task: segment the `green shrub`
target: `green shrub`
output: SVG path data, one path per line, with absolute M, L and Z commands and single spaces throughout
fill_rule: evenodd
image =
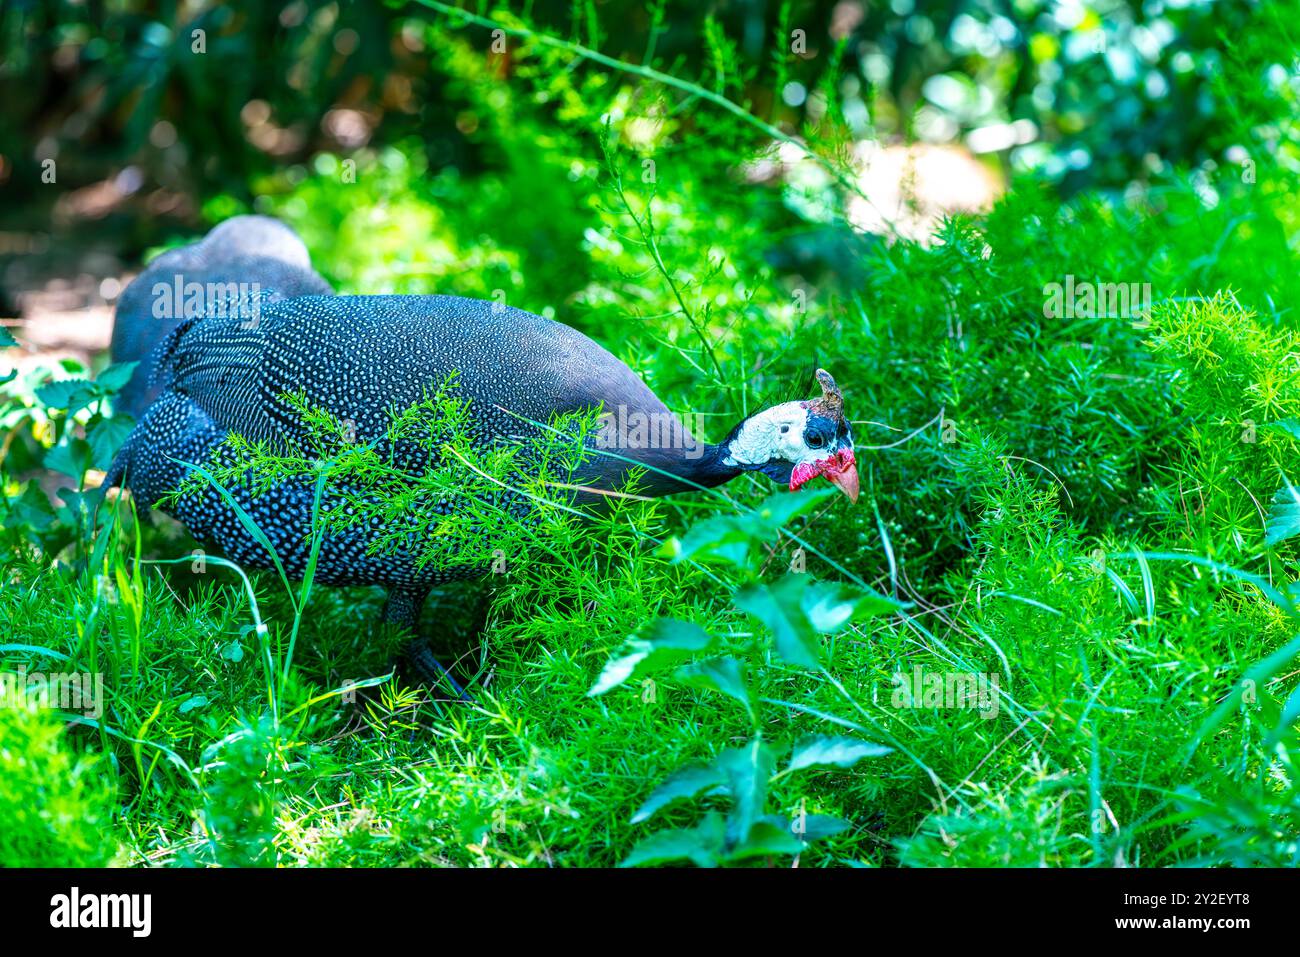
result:
M 112 762 L 108 755 L 85 750 L 84 741 L 72 742 L 60 716 L 33 708 L 7 706 L 0 709 L 0 843 L 0 862 L 6 867 L 97 867 L 112 864 L 119 855 L 121 816 Z

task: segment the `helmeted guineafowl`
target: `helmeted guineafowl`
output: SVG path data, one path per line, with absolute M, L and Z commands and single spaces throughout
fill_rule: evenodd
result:
M 104 485 L 121 484 L 149 506 L 184 482 L 192 463 L 206 463 L 231 432 L 253 441 L 306 438 L 302 417 L 283 398 L 297 393 L 355 430 L 355 441 L 385 446 L 392 413 L 412 407 L 456 373 L 459 397 L 468 402 L 469 432 L 476 447 L 512 442 L 560 414 L 600 408 L 607 412 L 591 444 L 618 452 L 594 455 L 572 479 L 578 487 L 595 491 L 617 489 L 634 467 L 646 467 L 636 491 L 653 496 L 720 484 L 746 471 L 757 471 L 794 490 L 821 474 L 856 501 L 859 489 L 851 432 L 840 393 L 829 373 L 819 370 L 820 398 L 776 404 L 743 420 L 717 445 L 700 444 L 630 368 L 592 340 L 566 325 L 497 303 L 444 296 L 313 296 L 273 301 L 265 294 L 181 322 L 158 351 L 156 379 L 160 392 L 117 456 Z M 433 585 L 486 572 L 486 568 L 419 568 L 410 551 L 368 549 L 375 536 L 356 528 L 322 536 L 313 580 L 326 584 L 382 584 L 390 590 L 384 619 L 414 629 L 422 604 Z M 238 485 L 228 491 L 270 541 L 286 574 L 300 578 L 309 564 L 313 485 L 306 479 L 279 481 L 258 495 Z M 217 489 L 181 496 L 167 508 L 198 538 L 214 540 L 232 560 L 254 567 L 271 567 L 271 557 Z M 433 464 L 436 453 L 395 443 L 385 453 L 414 473 Z M 628 423 L 659 422 L 658 441 L 646 443 Z M 431 506 L 444 513 L 457 506 L 451 500 Z M 416 663 L 432 661 L 417 645 Z M 326 503 L 347 505 L 345 494 Z
M 150 387 L 154 350 L 187 314 L 200 314 L 211 303 L 239 289 L 264 291 L 271 301 L 305 295 L 328 295 L 333 291 L 327 282 L 313 271 L 307 248 L 293 231 L 278 220 L 258 215 L 235 216 L 213 228 L 201 241 L 161 253 L 124 289 L 116 308 L 111 345 L 112 361 L 141 363 L 116 400 L 117 409 L 139 419 L 160 390 Z

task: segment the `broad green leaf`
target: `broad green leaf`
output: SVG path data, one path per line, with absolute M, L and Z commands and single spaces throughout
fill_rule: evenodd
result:
M 103 392 L 116 392 L 126 385 L 139 362 L 124 362 L 111 365 L 104 369 L 95 380 L 95 385 Z
M 634 824 L 641 823 L 649 819 L 660 810 L 677 800 L 693 798 L 724 783 L 724 777 L 720 769 L 714 765 L 691 765 L 677 770 L 655 789 L 630 820 Z
M 734 603 L 741 610 L 755 617 L 771 631 L 777 651 L 781 658 L 793 665 L 813 669 L 821 668 L 819 639 L 802 607 L 802 603 L 809 580 L 807 576 L 791 573 L 771 585 L 756 585 L 743 588 L 736 593 Z
M 733 516 L 727 515 L 713 518 L 694 524 L 682 538 L 673 537 L 664 542 L 656 551 L 658 555 L 669 559 L 675 564 L 690 560 L 701 562 L 719 562 L 745 566 L 754 543 L 753 533 Z
M 93 465 L 93 456 L 90 445 L 83 439 L 71 438 L 49 450 L 45 457 L 44 463 L 46 468 L 79 480 Z
M 854 585 L 835 582 L 816 581 L 809 584 L 802 600 L 802 607 L 815 631 L 824 634 L 835 634 L 853 621 L 858 621 L 899 610 L 903 605 L 871 590 Z
M 221 652 L 221 657 L 233 663 L 237 663 L 243 660 L 245 653 L 241 643 L 238 639 L 234 639 L 222 647 Z
M 838 632 L 853 621 L 897 610 L 904 606 L 869 589 L 842 583 L 819 582 L 804 574 L 790 573 L 771 585 L 754 585 L 742 589 L 734 596 L 737 607 L 759 619 L 772 632 L 778 654 L 788 662 L 797 666 L 816 669 L 820 667 L 821 642 L 818 635 Z
M 778 817 L 766 816 L 754 822 L 745 839 L 730 850 L 727 855 L 727 861 L 738 861 L 759 856 L 775 856 L 796 855 L 804 850 L 805 845 L 792 831 L 786 821 Z
M 729 696 L 741 702 L 748 710 L 751 706 L 749 690 L 745 682 L 742 665 L 733 658 L 713 659 L 684 666 L 676 671 L 676 677 L 687 685 L 716 691 Z
M 1300 533 L 1300 491 L 1288 481 L 1286 485 L 1276 493 L 1266 520 L 1266 544 L 1272 546 L 1288 539 Z
M 620 866 L 631 867 L 669 863 L 687 859 L 701 867 L 715 867 L 724 850 L 724 834 L 725 826 L 721 815 L 711 811 L 703 817 L 698 824 L 691 828 L 666 830 L 654 833 L 638 843 Z
M 808 488 L 796 492 L 782 491 L 774 493 L 752 511 L 766 532 L 771 533 L 777 532 L 793 519 L 812 510 L 826 500 L 839 494 L 832 486 L 818 489 Z
M 742 566 L 746 565 L 751 551 L 756 545 L 776 539 L 783 527 L 793 519 L 811 510 L 827 498 L 836 494 L 834 488 L 797 492 L 776 492 L 754 509 L 741 514 L 714 517 L 693 525 L 682 538 L 670 538 L 657 552 L 677 563 L 689 560 L 704 562 L 724 562 Z
M 883 756 L 892 753 L 893 749 L 873 742 L 846 736 L 815 736 L 803 740 L 795 746 L 788 767 L 789 771 L 818 766 L 829 766 L 847 768 L 866 758 Z
M 610 657 L 593 687 L 588 691 L 588 696 L 599 696 L 637 676 L 679 663 L 694 654 L 706 650 L 713 642 L 712 638 L 701 626 L 687 622 L 662 618 L 656 620 L 629 639 Z
M 90 447 L 94 466 L 102 470 L 107 470 L 117 452 L 128 437 L 134 427 L 134 420 L 127 416 L 119 416 L 108 418 L 95 414 L 87 424 L 86 437 Z
M 826 815 L 810 814 L 795 816 L 790 825 L 791 831 L 805 843 L 810 843 L 830 837 L 843 832 L 851 827 L 850 822 L 840 818 Z
M 10 501 L 10 522 L 16 527 L 27 527 L 40 532 L 46 529 L 56 520 L 56 513 L 47 496 L 35 482 L 30 482 L 25 488 L 20 496 Z
M 95 393 L 93 384 L 83 378 L 76 378 L 47 383 L 35 389 L 35 395 L 38 401 L 47 408 L 66 410 L 70 414 L 78 410 L 93 398 Z
M 178 709 L 179 713 L 184 714 L 207 705 L 210 699 L 203 695 L 194 695 L 181 704 Z
M 1285 433 L 1295 439 L 1300 440 L 1300 420 L 1289 418 L 1273 422 L 1263 424 L 1262 428 L 1267 428 L 1276 429 Z
M 763 813 L 769 780 L 775 768 L 776 758 L 772 748 L 756 736 L 743 747 L 723 750 L 715 762 L 724 775 L 734 805 L 726 823 L 729 843 L 739 843 L 750 831 L 754 823 Z
M 98 497 L 97 493 L 79 491 L 71 488 L 61 487 L 55 493 L 57 498 L 61 503 L 56 512 L 61 522 L 71 527 L 80 527 L 81 523 L 93 513 Z

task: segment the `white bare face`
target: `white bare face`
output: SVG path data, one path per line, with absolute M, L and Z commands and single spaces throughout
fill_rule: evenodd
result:
M 813 400 L 784 402 L 748 417 L 728 438 L 722 463 L 735 469 L 761 472 L 771 480 L 788 486 L 790 491 L 797 491 L 815 478 L 824 478 L 846 495 L 852 503 L 858 500 L 860 488 L 851 430 L 843 412 L 844 405 L 841 393 L 828 372 L 818 368 L 816 377 L 822 389 L 822 397 Z
M 760 465 L 775 460 L 782 460 L 796 465 L 817 460 L 827 455 L 827 449 L 811 449 L 805 441 L 805 430 L 808 419 L 807 411 L 802 402 L 793 401 L 777 405 L 756 414 L 745 421 L 730 446 L 728 456 L 724 461 L 729 465 Z

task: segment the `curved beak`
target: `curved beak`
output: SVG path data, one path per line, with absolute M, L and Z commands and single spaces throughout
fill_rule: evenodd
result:
M 838 488 L 854 503 L 858 500 L 860 488 L 859 478 L 854 454 L 851 446 L 845 446 L 839 450 L 829 462 L 822 473 L 826 479 Z
M 848 497 L 851 503 L 857 503 L 860 491 L 860 485 L 858 472 L 855 464 L 850 463 L 847 467 L 839 471 L 828 471 L 824 473 L 825 477 Z

